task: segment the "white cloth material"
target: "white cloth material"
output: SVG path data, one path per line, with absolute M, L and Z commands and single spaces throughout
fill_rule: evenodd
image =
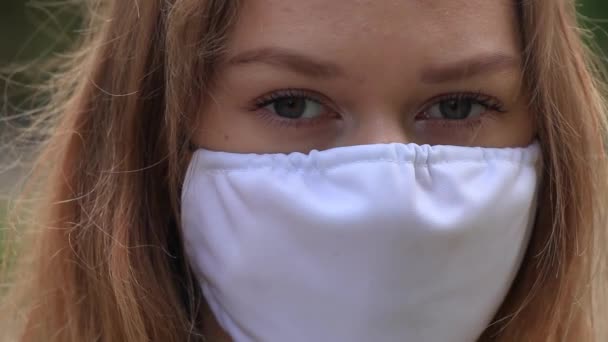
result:
M 206 299 L 222 327 L 238 342 L 260 341 L 265 342 L 471 342 L 476 340 L 490 322 L 507 293 L 521 262 L 535 215 L 541 151 L 537 143 L 528 147 L 502 149 L 404 144 L 385 144 L 342 147 L 319 152 L 263 155 L 216 152 L 201 149 L 195 152 L 186 176 L 182 197 L 182 227 L 186 252 L 200 282 Z

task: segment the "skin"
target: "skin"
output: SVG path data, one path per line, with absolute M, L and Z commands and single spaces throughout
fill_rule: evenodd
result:
M 215 88 L 198 115 L 194 143 L 207 149 L 241 153 L 273 153 L 306 152 L 345 146 L 391 142 L 492 147 L 517 147 L 530 145 L 535 135 L 532 115 L 527 108 L 527 97 L 522 87 L 521 49 L 515 8 L 513 0 L 306 0 L 250 0 L 242 2 L 244 7 L 229 41 L 225 59 L 217 66 Z M 290 97 L 282 102 L 304 108 L 311 118 L 290 119 L 283 117 L 269 97 Z M 212 341 L 231 341 L 211 318 L 209 322 Z M 447 118 L 445 108 L 450 106 L 467 115 L 461 119 Z M 256 108 L 256 102 L 263 102 L 262 108 Z M 302 101 L 302 95 L 313 99 Z

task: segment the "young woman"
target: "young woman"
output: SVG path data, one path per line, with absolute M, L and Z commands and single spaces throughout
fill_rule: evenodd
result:
M 13 291 L 6 297 L 2 331 L 12 341 L 447 341 L 605 341 L 605 219 L 604 104 L 600 85 L 578 31 L 574 1 L 537 0 L 399 1 L 252 0 L 248 1 L 200 0 L 144 1 L 100 0 L 89 8 L 90 25 L 81 47 L 57 79 L 55 100 L 39 123 L 53 126 L 37 167 L 36 196 L 48 195 L 35 215 L 33 238 L 19 248 L 22 265 L 12 268 Z

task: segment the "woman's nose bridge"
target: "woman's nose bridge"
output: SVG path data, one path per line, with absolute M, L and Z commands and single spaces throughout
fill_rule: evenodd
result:
M 411 137 L 408 137 L 408 132 L 407 125 L 402 116 L 396 115 L 388 115 L 378 113 L 375 115 L 360 121 L 352 130 L 349 135 L 349 144 L 358 145 L 385 143 L 406 143 L 411 142 Z

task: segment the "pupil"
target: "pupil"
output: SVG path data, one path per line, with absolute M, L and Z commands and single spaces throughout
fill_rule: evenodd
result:
M 470 114 L 473 105 L 470 100 L 463 100 L 457 99 L 455 100 L 451 100 L 443 101 L 440 105 L 440 110 L 443 115 L 448 119 L 463 119 L 467 118 Z
M 286 97 L 288 98 L 279 99 L 275 101 L 274 105 L 274 109 L 277 115 L 288 118 L 293 118 L 293 119 L 301 117 L 304 113 L 306 108 L 306 99 L 300 98 L 290 97 Z

